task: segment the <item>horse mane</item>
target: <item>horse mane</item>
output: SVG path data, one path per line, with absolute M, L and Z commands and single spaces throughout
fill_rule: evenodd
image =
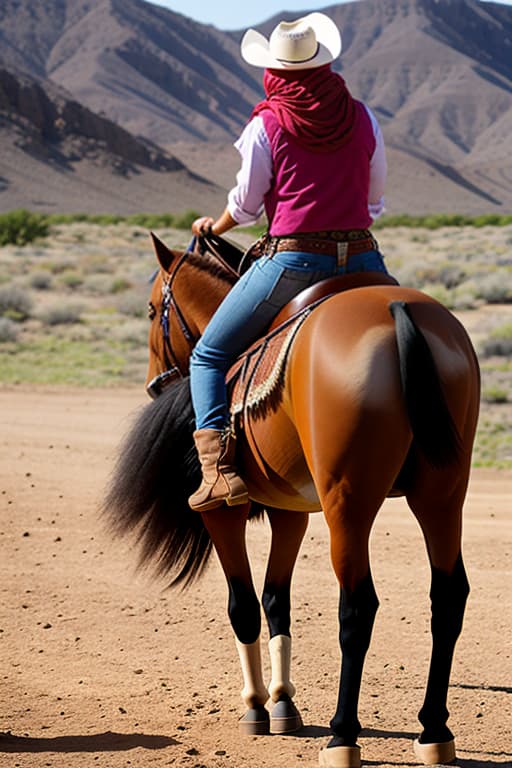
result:
M 192 436 L 194 421 L 188 376 L 165 389 L 160 396 L 143 407 L 124 440 L 109 483 L 101 511 L 112 534 L 119 537 L 134 534 L 140 549 L 139 566 L 151 566 L 157 576 L 169 579 L 168 586 L 189 586 L 202 572 L 212 551 L 211 540 L 200 515 L 192 511 L 188 504 L 188 498 L 201 482 L 201 471 Z
M 188 252 L 187 261 L 187 265 L 204 272 L 205 271 L 213 277 L 218 278 L 225 282 L 231 286 L 235 284 L 239 278 L 237 274 L 226 264 L 220 259 L 205 250 L 202 254 L 195 251 Z

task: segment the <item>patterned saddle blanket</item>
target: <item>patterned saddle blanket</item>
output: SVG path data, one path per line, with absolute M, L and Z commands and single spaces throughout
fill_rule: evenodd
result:
M 301 325 L 319 304 L 335 293 L 363 286 L 385 284 L 397 284 L 396 280 L 390 276 L 379 272 L 362 272 L 339 275 L 320 282 L 303 291 L 281 310 L 265 336 L 257 341 L 237 360 L 228 373 L 227 381 L 232 419 L 236 425 L 244 413 L 254 418 L 263 417 L 269 412 L 276 410 L 282 397 L 286 364 L 294 339 Z

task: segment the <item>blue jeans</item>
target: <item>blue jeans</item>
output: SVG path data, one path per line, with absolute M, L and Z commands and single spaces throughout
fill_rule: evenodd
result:
M 229 420 L 225 381 L 226 372 L 239 355 L 252 343 L 261 336 L 283 306 L 302 290 L 313 284 L 338 273 L 336 256 L 298 252 L 278 252 L 271 258 L 264 256 L 255 261 L 228 293 L 212 317 L 192 353 L 190 364 L 190 378 L 192 401 L 196 418 L 196 429 L 224 429 Z M 373 250 L 350 257 L 345 271 L 379 271 L 387 273 L 381 254 Z

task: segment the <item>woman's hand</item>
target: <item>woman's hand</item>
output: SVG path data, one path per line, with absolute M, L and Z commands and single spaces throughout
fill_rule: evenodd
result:
M 212 217 L 207 216 L 203 216 L 198 218 L 193 222 L 191 227 L 192 233 L 196 236 L 204 235 L 211 231 L 215 221 Z

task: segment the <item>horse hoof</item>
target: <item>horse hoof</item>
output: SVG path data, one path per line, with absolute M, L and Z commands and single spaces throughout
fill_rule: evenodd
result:
M 292 700 L 287 697 L 276 702 L 272 709 L 270 716 L 270 733 L 275 734 L 285 734 L 294 732 L 302 728 L 303 724 L 300 713 L 294 704 Z
M 244 735 L 264 735 L 269 734 L 270 730 L 269 728 L 270 720 L 268 711 L 263 707 L 257 707 L 248 709 L 244 716 L 239 721 L 239 730 Z
M 455 741 L 453 739 L 445 742 L 433 743 L 422 743 L 418 740 L 415 740 L 413 746 L 416 757 L 425 765 L 440 765 L 453 763 L 456 758 Z
M 319 765 L 323 768 L 361 768 L 360 746 L 355 746 L 341 746 L 322 749 L 319 754 Z

